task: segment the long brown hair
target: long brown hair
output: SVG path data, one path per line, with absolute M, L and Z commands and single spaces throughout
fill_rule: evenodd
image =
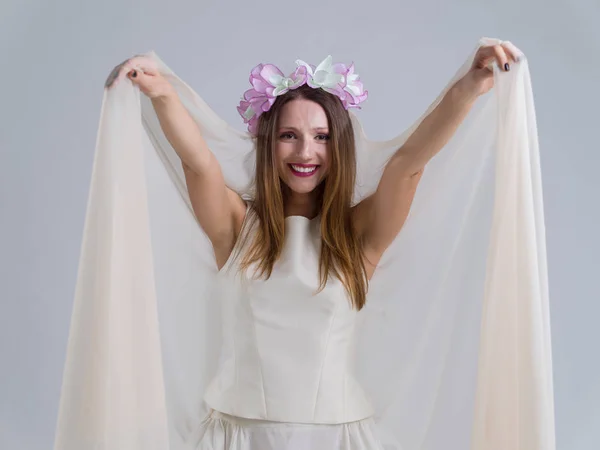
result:
M 353 225 L 351 209 L 356 172 L 356 156 L 353 126 L 349 115 L 338 97 L 323 90 L 304 85 L 277 98 L 270 110 L 260 116 L 256 138 L 256 165 L 255 192 L 252 208 L 258 224 L 254 240 L 242 260 L 241 269 L 247 269 L 256 262 L 259 275 L 269 277 L 283 248 L 285 223 L 284 208 L 285 189 L 275 163 L 274 150 L 278 137 L 278 120 L 284 105 L 293 100 L 301 98 L 316 102 L 323 108 L 327 116 L 330 136 L 328 143 L 331 163 L 328 174 L 316 189 L 321 213 L 321 246 L 319 270 L 320 284 L 319 291 L 323 289 L 331 272 L 343 283 L 354 307 L 359 311 L 365 305 L 368 284 L 360 239 Z

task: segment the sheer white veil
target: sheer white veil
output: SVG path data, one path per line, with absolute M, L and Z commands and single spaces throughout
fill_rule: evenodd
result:
M 376 406 L 376 419 L 387 446 L 407 450 L 553 450 L 555 446 L 552 365 L 544 221 L 537 127 L 527 58 L 506 73 L 495 70 L 495 88 L 479 99 L 451 141 L 427 166 L 405 226 L 383 257 L 371 283 L 367 304 L 361 315 L 356 362 L 361 380 Z M 164 136 L 150 101 L 127 80 L 104 94 L 80 260 L 55 443 L 56 450 L 181 450 L 193 448 L 186 440 L 208 412 L 201 398 L 218 362 L 220 346 L 219 299 L 211 295 L 216 268 L 211 245 L 194 218 L 179 159 Z M 248 197 L 254 170 L 253 140 L 224 121 L 154 53 L 149 53 L 177 90 L 220 163 L 229 186 Z M 369 139 L 353 114 L 358 154 L 357 202 L 375 189 L 385 162 L 443 97 L 445 90 L 412 127 L 386 142 Z M 476 47 L 447 87 L 469 70 Z M 499 41 L 483 38 L 478 44 Z

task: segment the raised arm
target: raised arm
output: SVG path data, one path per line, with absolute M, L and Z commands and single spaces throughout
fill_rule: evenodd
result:
M 419 181 L 427 163 L 446 145 L 466 116 L 477 98 L 493 87 L 493 72 L 488 64 L 494 60 L 505 72 L 510 69 L 509 61 L 517 61 L 518 53 L 514 46 L 498 46 L 482 46 L 477 53 L 470 71 L 454 85 L 449 90 L 440 102 L 422 122 L 404 144 L 387 163 L 375 193 L 365 199 L 355 207 L 355 219 L 358 231 L 362 237 L 369 275 L 373 272 L 382 254 L 393 241 L 403 226 L 411 206 Z
M 179 99 L 176 92 L 153 98 L 152 102 L 166 137 L 181 159 L 192 206 L 200 224 L 212 243 L 218 268 L 222 267 L 230 255 L 242 224 L 245 213 L 245 203 L 237 193 L 226 186 L 220 165 L 204 140 L 196 123 Z
M 242 224 L 246 209 L 245 203 L 237 193 L 227 187 L 219 163 L 209 149 L 196 123 L 180 100 L 177 93 L 168 81 L 159 72 L 153 60 L 144 56 L 140 56 L 129 59 L 115 68 L 106 83 L 107 89 L 126 76 L 147 96 L 151 99 L 162 129 L 167 139 L 182 161 L 188 190 L 193 209 L 202 228 L 212 242 L 218 268 L 222 267 L 230 255 Z

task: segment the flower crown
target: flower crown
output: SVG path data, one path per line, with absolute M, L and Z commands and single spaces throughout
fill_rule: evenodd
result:
M 250 83 L 253 87 L 245 92 L 237 110 L 247 125 L 249 133 L 256 135 L 258 119 L 261 114 L 268 111 L 275 101 L 276 97 L 284 94 L 290 90 L 296 89 L 305 84 L 313 88 L 320 88 L 339 97 L 345 109 L 354 108 L 360 108 L 359 104 L 366 100 L 368 92 L 364 90 L 358 75 L 354 73 L 354 66 L 353 62 L 348 68 L 344 63 L 333 64 L 331 56 L 328 56 L 316 67 L 299 60 L 296 61 L 297 67 L 291 75 L 286 78 L 279 68 L 271 64 L 259 64 L 252 69 L 249 79 Z

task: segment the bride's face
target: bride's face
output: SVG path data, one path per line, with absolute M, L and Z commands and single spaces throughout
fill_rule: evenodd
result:
M 292 191 L 302 194 L 311 192 L 321 183 L 328 173 L 330 160 L 328 120 L 324 110 L 318 103 L 300 98 L 286 103 L 280 112 L 275 149 L 275 160 L 280 177 Z

